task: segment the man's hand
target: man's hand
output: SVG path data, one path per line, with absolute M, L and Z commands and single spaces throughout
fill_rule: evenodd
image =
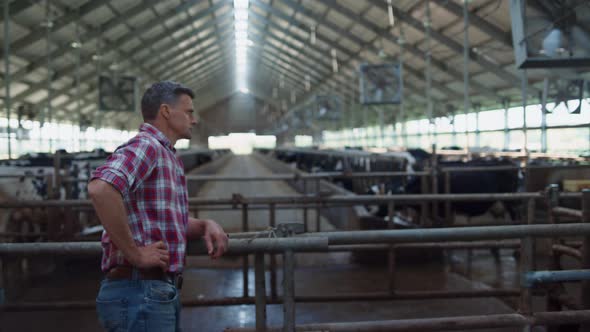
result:
M 168 269 L 169 263 L 169 253 L 165 244 L 161 241 L 142 247 L 137 247 L 137 249 L 128 259 L 133 266 L 144 269 L 147 268 L 159 267 L 165 271 Z
M 228 245 L 228 238 L 227 234 L 223 231 L 222 227 L 213 220 L 203 220 L 204 226 L 204 231 L 203 238 L 206 244 L 207 250 L 211 258 L 215 259 L 220 257 L 227 251 Z

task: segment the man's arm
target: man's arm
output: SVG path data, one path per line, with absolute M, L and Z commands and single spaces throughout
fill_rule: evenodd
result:
M 212 220 L 206 219 L 198 219 L 190 217 L 189 216 L 187 230 L 187 240 L 193 240 L 203 238 L 206 244 L 209 255 L 214 259 L 220 257 L 226 252 L 228 245 L 228 237 L 227 235 L 219 224 Z
M 107 182 L 99 179 L 94 179 L 88 185 L 88 192 L 99 219 L 112 241 L 123 254 L 126 259 L 134 266 L 139 268 L 160 267 L 166 271 L 169 263 L 169 254 L 165 244 L 161 241 L 144 247 L 138 247 L 133 239 L 128 222 L 127 215 L 120 192 Z

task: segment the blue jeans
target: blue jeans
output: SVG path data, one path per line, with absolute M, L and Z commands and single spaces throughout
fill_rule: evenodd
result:
M 97 311 L 100 323 L 107 332 L 133 332 L 138 331 L 147 332 L 156 331 L 160 332 L 175 331 L 180 331 L 180 314 L 181 308 L 178 291 L 172 281 L 148 280 L 110 280 L 106 279 L 101 282 L 100 290 L 96 299 Z

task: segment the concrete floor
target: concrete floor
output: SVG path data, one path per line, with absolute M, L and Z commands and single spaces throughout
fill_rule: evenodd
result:
M 204 184 L 197 195 L 202 198 L 213 197 L 231 198 L 233 193 L 239 193 L 246 197 L 259 196 L 295 196 L 300 194 L 282 181 L 262 181 L 258 182 L 226 181 L 215 181 Z M 216 175 L 254 177 L 272 175 L 271 171 L 265 167 L 255 158 L 245 155 L 235 155 Z M 242 218 L 241 209 L 229 211 L 199 211 L 199 217 L 213 219 L 220 223 L 228 233 L 235 232 L 241 232 Z M 249 212 L 249 225 L 250 231 L 263 230 L 269 226 L 269 214 L 267 210 L 254 210 Z M 276 210 L 276 223 L 295 222 L 303 223 L 303 214 L 301 210 Z M 325 231 L 334 230 L 334 227 L 322 216 L 321 221 L 321 228 Z M 314 209 L 308 209 L 308 223 L 315 225 L 316 215 Z
M 462 315 L 496 314 L 513 312 L 511 308 L 500 300 L 493 299 L 455 299 L 435 300 L 297 304 L 297 323 L 380 320 L 403 318 L 440 317 Z M 476 281 L 470 281 L 456 271 L 465 271 L 465 252 L 455 251 L 450 266 L 439 263 L 421 263 L 399 266 L 395 273 L 396 283 L 399 290 L 461 290 L 494 286 L 513 287 L 517 284 L 516 263 L 510 250 L 503 250 L 500 262 L 496 267 L 489 251 L 475 251 L 472 275 Z M 351 262 L 350 253 L 332 253 L 328 254 L 297 254 L 296 295 L 332 295 L 383 291 L 387 289 L 387 271 L 383 266 L 362 266 Z M 185 277 L 185 286 L 182 292 L 182 299 L 242 296 L 241 259 L 229 258 L 213 261 L 205 257 L 189 257 Z M 34 282 L 22 297 L 22 301 L 73 300 L 93 301 L 100 278 L 97 261 L 73 265 L 68 272 L 63 271 Z M 0 315 L 0 331 L 101 331 L 93 310 L 36 312 L 6 313 Z M 202 307 L 183 308 L 182 319 L 183 331 L 222 331 L 226 327 L 254 326 L 254 306 Z M 292 195 L 296 193 L 284 183 L 278 182 L 247 183 L 241 182 L 219 182 L 206 184 L 201 191 L 200 197 L 228 197 L 237 192 L 247 196 L 256 195 Z M 252 158 L 245 156 L 235 156 L 219 173 L 224 174 L 251 176 L 271 173 Z M 239 231 L 241 223 L 240 211 L 202 211 L 200 216 L 215 219 L 231 231 Z M 252 229 L 265 229 L 268 224 L 268 213 L 263 211 L 253 211 L 250 216 Z M 271 305 L 267 308 L 269 325 L 282 325 L 282 305 Z M 277 211 L 277 222 L 302 220 L 301 211 Z M 249 289 L 254 294 L 254 277 L 251 269 Z M 517 331 L 520 329 L 489 329 L 484 331 Z M 323 229 L 330 229 L 330 225 L 323 219 Z M 310 210 L 310 221 L 315 218 Z M 281 276 L 279 272 L 279 292 Z

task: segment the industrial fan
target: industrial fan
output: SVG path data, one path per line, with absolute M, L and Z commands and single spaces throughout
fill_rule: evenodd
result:
M 510 11 L 511 15 L 513 42 L 517 68 L 545 68 L 590 66 L 590 34 L 586 27 L 590 26 L 590 2 L 586 0 L 511 0 L 511 6 Z
M 101 75 L 99 78 L 99 110 L 103 111 L 134 112 L 136 109 L 137 101 L 137 78 L 129 76 L 109 76 Z
M 561 104 L 563 103 L 570 114 L 580 114 L 581 110 L 581 106 L 584 90 L 584 80 L 580 79 L 568 80 L 570 79 L 556 79 L 550 80 L 546 79 L 543 91 L 543 98 L 546 112 L 551 112 Z M 551 106 L 546 106 L 551 103 Z
M 341 105 L 340 98 L 335 95 L 318 95 L 315 99 L 315 118 L 319 120 L 338 120 L 342 117 L 341 109 Z
M 402 85 L 399 64 L 380 64 L 376 65 L 362 64 L 359 69 L 360 75 L 360 99 L 361 104 L 398 104 L 401 102 L 402 90 Z

